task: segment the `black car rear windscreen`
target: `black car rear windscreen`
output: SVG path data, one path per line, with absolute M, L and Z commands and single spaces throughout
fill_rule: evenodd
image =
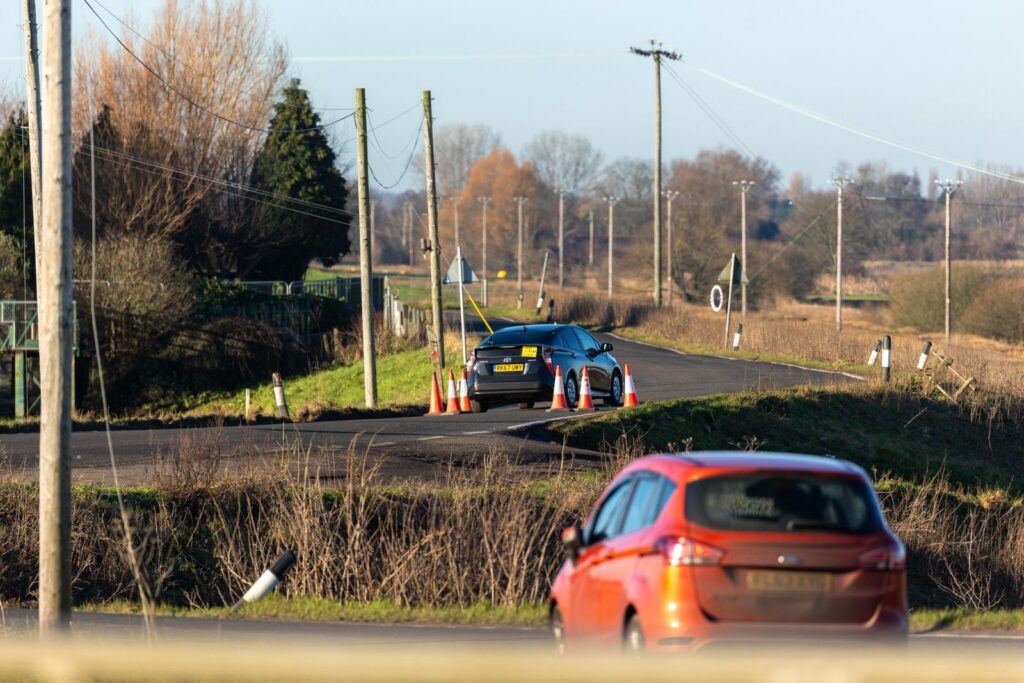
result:
M 549 343 L 553 335 L 553 330 L 540 330 L 518 327 L 513 328 L 508 328 L 496 331 L 483 345 L 507 346 L 526 345 L 536 345 Z

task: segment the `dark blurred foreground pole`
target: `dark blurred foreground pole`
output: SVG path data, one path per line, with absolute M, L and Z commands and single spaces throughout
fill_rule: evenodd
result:
M 37 296 L 38 302 L 41 392 L 39 499 L 39 628 L 42 637 L 65 633 L 69 627 L 71 603 L 71 555 L 70 540 L 71 478 L 70 474 L 72 326 L 71 255 L 72 235 L 71 187 L 72 169 L 71 114 L 71 45 L 70 0 L 45 0 L 43 23 L 45 39 L 42 55 L 42 169 L 48 174 L 42 184 L 42 212 Z

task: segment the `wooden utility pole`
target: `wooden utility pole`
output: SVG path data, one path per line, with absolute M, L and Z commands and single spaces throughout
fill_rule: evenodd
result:
M 360 252 L 360 281 L 362 317 L 362 339 L 364 366 L 364 394 L 366 407 L 370 408 L 375 407 L 377 398 L 376 365 L 372 287 L 372 257 L 371 208 L 368 183 L 367 135 L 365 89 L 358 87 L 355 91 L 356 109 L 357 149 L 357 174 Z
M 854 181 L 849 178 L 833 178 L 832 182 L 836 185 L 837 191 L 837 233 L 836 256 L 836 331 L 841 333 L 843 322 L 842 310 L 843 302 L 843 285 L 842 278 L 843 256 L 842 252 L 843 240 L 842 226 L 843 212 L 842 214 L 844 189 L 846 185 Z
M 620 201 L 617 197 L 608 196 L 603 198 L 608 204 L 609 211 L 608 226 L 608 260 L 607 289 L 608 299 L 611 300 L 613 296 L 613 285 L 614 281 L 613 277 L 614 269 L 614 205 Z
M 673 190 L 667 190 L 663 193 L 665 197 L 667 205 L 667 214 L 666 218 L 667 226 L 667 238 L 666 242 L 667 260 L 667 305 L 671 307 L 673 296 L 673 237 L 672 206 L 673 202 L 678 196 L 680 192 Z
M 936 179 L 936 184 L 942 189 L 945 195 L 945 235 L 944 258 L 945 277 L 944 292 L 945 332 L 945 342 L 947 349 L 947 354 L 951 338 L 951 198 L 958 188 L 962 185 L 962 181 L 953 181 L 948 178 L 941 182 Z
M 376 256 L 376 223 L 375 219 L 376 207 L 378 203 L 376 200 L 371 200 L 370 205 L 370 236 L 371 256 L 375 258 Z M 371 260 L 371 266 L 375 265 L 374 264 L 373 260 Z
M 560 290 L 563 289 L 564 283 L 564 198 L 568 191 L 564 189 L 556 189 L 559 199 L 558 209 L 559 213 L 558 222 L 558 286 Z
M 523 205 L 528 199 L 523 196 L 517 196 L 512 199 L 517 202 L 518 210 L 518 227 L 517 250 L 517 307 L 521 309 L 524 297 L 523 286 L 523 263 L 524 241 L 524 226 Z
M 594 212 L 592 208 L 589 211 L 589 255 L 588 264 L 593 267 L 594 259 Z
M 486 196 L 482 196 L 477 198 L 482 207 L 482 224 L 481 247 L 481 278 L 485 279 L 487 275 L 487 209 L 490 202 L 490 197 Z
M 444 325 L 442 304 L 440 251 L 434 157 L 433 150 L 431 93 L 427 89 L 423 94 L 424 128 L 424 148 L 430 257 L 432 321 L 440 368 L 445 368 Z
M 654 217 L 654 236 L 653 257 L 654 279 L 653 285 L 654 291 L 654 305 L 660 307 L 662 303 L 662 289 L 661 252 L 662 242 L 661 187 L 661 167 L 662 137 L 660 72 L 662 59 L 675 60 L 680 59 L 680 55 L 674 52 L 660 49 L 661 44 L 654 40 L 650 40 L 651 49 L 631 48 L 631 52 L 640 56 L 653 58 L 655 70 L 655 118 L 654 122 L 655 132 L 654 174 L 653 187 Z
M 71 606 L 71 551 L 70 536 L 71 490 L 70 452 L 72 397 L 72 347 L 73 313 L 71 258 L 72 236 L 71 45 L 71 0 L 48 0 L 44 5 L 44 30 L 47 37 L 42 56 L 41 131 L 47 136 L 42 146 L 42 165 L 47 175 L 42 188 L 42 213 L 37 287 L 41 389 L 39 500 L 39 627 L 41 636 L 55 635 L 68 631 Z
M 747 310 L 747 280 L 746 276 L 747 260 L 747 225 L 746 196 L 749 189 L 755 185 L 755 181 L 741 180 L 739 181 L 733 181 L 733 185 L 739 187 L 741 194 L 741 253 L 740 257 L 741 269 L 741 317 L 744 322 Z
M 23 20 L 25 36 L 26 64 L 27 109 L 29 144 L 31 195 L 33 211 L 33 228 L 35 271 L 37 279 L 40 272 L 40 243 L 42 214 L 41 173 L 40 103 L 38 34 L 36 21 L 35 0 L 23 0 Z

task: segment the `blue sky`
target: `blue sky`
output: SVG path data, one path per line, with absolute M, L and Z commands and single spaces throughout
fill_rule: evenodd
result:
M 652 66 L 627 51 L 655 37 L 694 64 L 872 132 L 964 161 L 1018 167 L 1024 153 L 1019 121 L 1021 53 L 1017 45 L 1024 20 L 1024 2 L 1002 0 L 968 3 L 945 0 L 883 0 L 671 1 L 519 0 L 512 2 L 452 0 L 352 3 L 329 0 L 262 0 L 277 34 L 289 46 L 294 68 L 319 106 L 351 107 L 355 87 L 365 87 L 377 122 L 415 105 L 423 88 L 433 90 L 437 122 L 485 123 L 497 130 L 515 153 L 541 130 L 558 129 L 584 134 L 610 158 L 652 156 Z M 800 170 L 821 186 L 839 161 L 887 160 L 894 168 L 955 175 L 956 168 L 835 129 L 719 83 L 682 63 L 675 70 L 754 152 L 777 164 L 785 175 Z M 671 78 L 663 77 L 665 157 L 692 156 L 698 149 L 732 144 Z M 0 9 L 0 80 L 20 80 L 20 2 L 7 0 Z M 398 150 L 408 138 L 417 120 L 408 115 L 380 131 L 384 147 Z M 144 20 L 157 0 L 103 0 L 112 11 Z M 74 2 L 75 33 L 97 24 L 82 2 Z

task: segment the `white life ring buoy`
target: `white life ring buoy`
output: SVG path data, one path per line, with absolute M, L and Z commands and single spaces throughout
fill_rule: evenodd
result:
M 717 312 L 721 311 L 724 303 L 724 293 L 720 285 L 717 284 L 712 287 L 710 295 L 710 305 L 713 311 Z

